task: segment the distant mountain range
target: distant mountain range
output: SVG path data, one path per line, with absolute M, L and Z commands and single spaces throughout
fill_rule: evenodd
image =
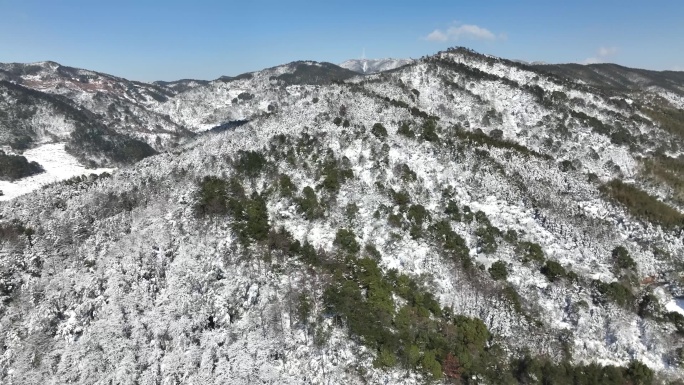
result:
M 596 87 L 613 90 L 615 92 L 634 92 L 654 90 L 666 91 L 681 95 L 684 91 L 684 72 L 674 71 L 656 71 L 630 68 L 611 63 L 582 65 L 572 64 L 553 64 L 533 65 L 534 68 L 551 73 L 563 78 L 574 79 Z
M 356 59 L 348 60 L 340 64 L 340 67 L 345 68 L 358 73 L 365 74 L 371 74 L 391 70 L 413 63 L 414 59 L 394 59 L 388 58 L 386 59 Z

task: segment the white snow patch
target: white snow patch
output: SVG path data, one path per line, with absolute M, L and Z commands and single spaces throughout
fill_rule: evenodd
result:
M 13 182 L 4 181 L 0 181 L 0 190 L 5 194 L 0 197 L 0 201 L 6 201 L 30 192 L 48 184 L 71 178 L 72 177 L 91 173 L 98 174 L 106 172 L 111 172 L 115 169 L 107 168 L 89 169 L 78 162 L 76 158 L 66 152 L 64 142 L 47 144 L 25 151 L 23 154 L 28 160 L 37 162 L 44 168 L 45 172 L 18 180 Z
M 665 307 L 667 311 L 672 312 L 676 312 L 681 314 L 684 315 L 684 299 L 674 299 L 666 303 Z

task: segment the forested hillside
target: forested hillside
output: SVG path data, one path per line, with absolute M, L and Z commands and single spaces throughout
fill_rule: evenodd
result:
M 130 152 L 144 154 L 138 162 L 106 174 L 79 177 L 55 183 L 0 204 L 0 380 L 8 384 L 78 383 L 147 384 L 195 383 L 296 384 L 306 383 L 623 384 L 680 384 L 684 371 L 684 312 L 676 300 L 682 296 L 684 204 L 682 200 L 680 109 L 683 98 L 663 88 L 606 90 L 588 82 L 459 48 L 441 52 L 390 71 L 362 77 L 321 63 L 298 62 L 242 76 L 203 83 L 186 82 L 148 109 L 197 134 L 167 151 L 133 146 Z

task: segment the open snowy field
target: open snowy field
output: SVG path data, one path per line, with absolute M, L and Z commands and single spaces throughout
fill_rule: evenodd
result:
M 75 176 L 94 173 L 99 174 L 105 172 L 110 172 L 114 169 L 109 168 L 89 169 L 79 163 L 77 159 L 65 151 L 65 142 L 60 143 L 55 143 L 45 144 L 33 149 L 25 151 L 23 155 L 29 160 L 37 162 L 44 168 L 45 172 L 13 182 L 4 181 L 0 181 L 0 190 L 5 194 L 0 197 L 0 201 L 6 201 L 35 190 L 46 184 L 52 183 L 67 179 Z

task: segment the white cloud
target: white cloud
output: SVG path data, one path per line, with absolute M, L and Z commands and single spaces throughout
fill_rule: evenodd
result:
M 444 33 L 443 32 L 438 30 L 435 30 L 429 34 L 426 38 L 427 40 L 432 41 L 446 41 L 448 40 L 448 36 Z
M 603 57 L 608 57 L 613 56 L 618 53 L 618 48 L 616 47 L 600 47 L 598 51 L 598 56 Z
M 502 40 L 506 40 L 507 38 L 506 34 L 501 34 L 498 36 L 487 29 L 476 25 L 466 24 L 456 25 L 450 27 L 445 31 L 436 29 L 424 38 L 429 41 L 438 41 L 442 42 L 449 41 L 457 41 L 462 39 L 485 40 L 493 41 L 498 39 Z
M 581 62 L 581 64 L 589 64 L 604 63 L 611 57 L 615 56 L 619 51 L 618 47 L 611 46 L 613 47 L 600 47 L 596 52 L 595 56 L 590 57 Z

